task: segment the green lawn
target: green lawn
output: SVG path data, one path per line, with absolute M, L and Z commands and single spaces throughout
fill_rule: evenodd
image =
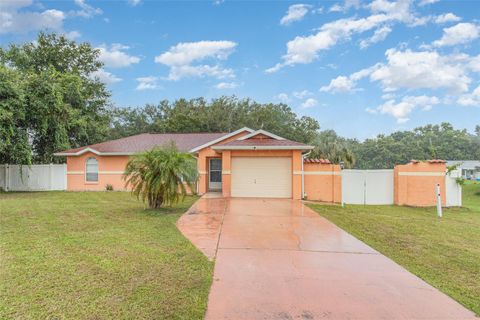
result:
M 444 209 L 444 217 L 440 219 L 436 217 L 436 208 L 417 208 L 390 206 L 359 206 L 349 205 L 343 208 L 339 206 L 309 205 L 317 212 L 337 225 L 392 259 L 429 283 L 436 287 L 479 315 L 480 315 L 480 184 L 470 184 L 463 187 L 464 208 Z
M 49 192 L 45 193 L 0 193 L 0 319 L 202 319 L 204 314 L 214 266 L 182 236 L 175 226 L 176 219 L 197 199 L 191 196 L 175 207 L 155 211 L 143 210 L 143 205 L 128 193 L 114 192 L 82 193 Z

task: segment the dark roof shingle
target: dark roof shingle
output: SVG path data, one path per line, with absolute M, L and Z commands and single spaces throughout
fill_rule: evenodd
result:
M 102 153 L 134 153 L 149 150 L 153 148 L 162 146 L 172 141 L 174 142 L 179 150 L 185 152 L 219 138 L 228 134 L 229 133 L 186 133 L 164 134 L 155 134 L 145 133 L 124 138 L 113 140 L 60 152 L 61 153 L 76 153 L 87 148 L 93 149 Z

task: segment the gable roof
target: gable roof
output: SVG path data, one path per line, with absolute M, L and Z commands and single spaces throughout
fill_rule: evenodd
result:
M 242 127 L 244 128 L 239 129 L 216 139 L 203 144 L 191 149 L 190 152 L 195 152 L 212 145 L 220 142 L 224 140 L 234 136 L 242 132 L 246 131 L 250 133 L 250 134 L 255 131 L 247 127 Z
M 144 133 L 146 134 L 141 134 L 91 145 L 55 153 L 56 156 L 77 156 L 89 151 L 99 155 L 129 155 L 148 150 L 160 146 L 164 145 L 172 141 L 176 144 L 177 148 L 181 151 L 187 152 L 194 148 L 220 138 L 230 135 L 229 133 L 200 133 L 166 134 L 156 134 Z
M 173 141 L 180 151 L 193 153 L 210 146 L 215 150 L 253 150 L 257 149 L 270 150 L 284 150 L 288 149 L 307 150 L 314 148 L 304 144 L 286 139 L 263 130 L 259 130 L 255 131 L 249 128 L 245 127 L 230 133 L 187 133 L 165 134 L 154 134 L 146 133 L 100 143 L 55 153 L 56 156 L 78 156 L 87 152 L 91 152 L 98 155 L 104 155 L 108 156 L 119 155 L 130 155 L 164 145 Z M 243 132 L 249 133 L 235 140 L 224 142 L 223 141 L 229 138 L 234 137 Z M 261 135 L 263 139 L 253 138 L 258 135 Z
M 293 149 L 298 150 L 308 150 L 313 149 L 313 146 L 309 146 L 302 143 L 282 138 L 282 140 L 272 139 L 252 139 L 240 140 L 240 139 L 219 144 L 212 147 L 212 149 L 217 150 L 277 150 L 289 150 Z
M 266 136 L 277 140 L 285 140 L 285 138 L 279 136 L 264 130 L 260 129 L 252 132 L 251 133 L 241 137 L 237 140 L 244 140 L 252 138 L 258 135 Z

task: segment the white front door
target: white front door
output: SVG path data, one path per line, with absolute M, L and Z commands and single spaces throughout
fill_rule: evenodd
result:
M 292 163 L 290 157 L 232 157 L 231 180 L 231 191 L 232 197 L 256 197 L 279 198 L 292 198 Z
M 219 158 L 212 158 L 210 159 L 209 160 L 209 190 L 218 191 L 222 189 L 222 160 Z

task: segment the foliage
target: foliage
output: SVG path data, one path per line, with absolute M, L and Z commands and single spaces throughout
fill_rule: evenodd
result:
M 138 108 L 115 108 L 112 112 L 112 129 L 110 133 L 110 138 L 118 138 L 145 132 L 166 133 L 225 132 L 231 132 L 245 126 L 254 129 L 263 129 L 287 138 L 307 143 L 313 140 L 319 128 L 318 122 L 310 117 L 298 117 L 286 104 L 261 104 L 249 99 L 240 100 L 235 97 L 221 97 L 208 102 L 202 98 L 189 100 L 181 99 L 171 102 L 165 100 L 156 105 L 148 105 Z
M 455 180 L 457 184 L 461 186 L 465 185 L 465 181 L 467 181 L 462 177 L 457 177 Z
M 105 186 L 105 190 L 108 191 L 114 191 L 114 188 L 112 184 L 108 184 Z
M 172 144 L 161 148 L 155 148 L 149 151 L 133 156 L 126 166 L 125 178 L 126 184 L 132 188 L 132 193 L 139 198 L 148 203 L 148 206 L 153 209 L 159 208 L 163 204 L 172 205 L 185 197 L 187 193 L 187 185 L 189 190 L 194 191 L 196 182 L 198 178 L 195 159 L 191 154 L 179 152 L 175 146 Z
M 104 140 L 108 130 L 109 116 L 107 109 L 109 94 L 104 85 L 96 79 L 92 79 L 92 73 L 102 66 L 98 59 L 99 52 L 86 43 L 78 44 L 54 33 L 50 34 L 40 33 L 35 41 L 18 45 L 12 44 L 6 49 L 0 48 L 0 77 L 9 79 L 0 84 L 2 101 L 0 108 L 1 122 L 8 121 L 8 124 L 2 123 L 2 136 L 5 130 L 9 132 L 5 145 L 10 145 L 9 149 L 0 146 L 0 158 L 5 162 L 22 164 L 34 162 L 47 163 L 62 161 L 52 156 L 54 152 L 74 147 L 79 147 Z M 12 109 L 17 113 L 12 115 Z
M 24 85 L 18 72 L 0 65 L 0 163 L 24 164 L 31 165 L 31 150 L 29 144 L 28 126 L 26 122 L 26 111 L 25 96 L 22 88 Z
M 326 130 L 318 134 L 312 143 L 315 147 L 309 155 L 310 158 L 320 158 L 327 159 L 336 164 L 343 163 L 346 168 L 352 168 L 355 164 L 356 159 L 353 153 L 349 147 L 345 139 L 340 137 L 332 130 Z
M 448 123 L 443 123 L 439 125 L 428 125 L 416 128 L 411 131 L 398 131 L 388 135 L 379 135 L 375 138 L 371 139 L 367 139 L 363 142 L 359 142 L 354 140 L 349 141 L 350 146 L 357 159 L 357 168 L 364 169 L 371 169 L 392 168 L 397 164 L 408 163 L 411 159 L 424 160 L 435 158 L 449 160 L 459 160 L 480 159 L 480 140 L 466 131 L 454 129 L 452 125 Z

